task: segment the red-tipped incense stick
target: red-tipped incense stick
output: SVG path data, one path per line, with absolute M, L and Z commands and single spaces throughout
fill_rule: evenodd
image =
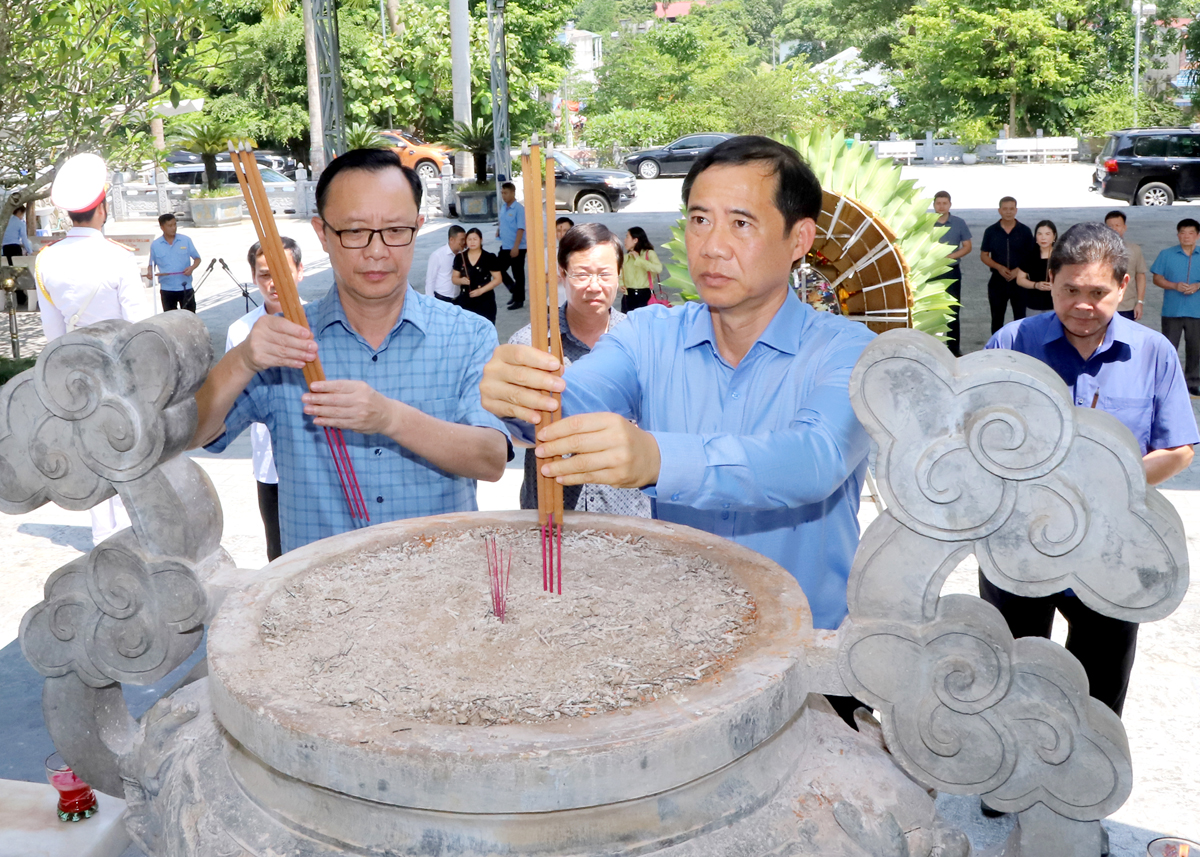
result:
M 511 570 L 511 548 L 507 553 L 500 548 L 494 536 L 488 536 L 485 542 L 488 561 L 490 593 L 493 613 L 502 624 L 506 621 L 507 603 L 507 595 Z

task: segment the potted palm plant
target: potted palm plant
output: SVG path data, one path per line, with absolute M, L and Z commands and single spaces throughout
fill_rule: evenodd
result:
M 183 149 L 200 155 L 205 169 L 205 181 L 202 189 L 191 194 L 189 207 L 194 225 L 198 227 L 214 227 L 240 222 L 242 217 L 242 200 L 239 188 L 221 184 L 217 168 L 216 155 L 228 151 L 228 142 L 232 139 L 244 139 L 245 135 L 239 134 L 229 124 L 210 116 L 196 119 L 183 125 L 176 142 Z
M 445 146 L 471 153 L 473 159 L 475 176 L 472 183 L 456 188 L 458 219 L 467 222 L 490 222 L 498 219 L 498 202 L 496 188 L 488 181 L 487 168 L 487 157 L 494 147 L 492 121 L 483 117 L 477 117 L 473 125 L 459 122 L 454 122 L 451 130 L 442 141 Z

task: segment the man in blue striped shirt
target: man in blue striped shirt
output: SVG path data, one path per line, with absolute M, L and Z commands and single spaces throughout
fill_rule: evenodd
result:
M 498 342 L 494 326 L 482 318 L 417 292 L 408 285 L 422 189 L 419 178 L 390 150 L 354 150 L 334 160 L 324 171 L 317 187 L 318 214 L 312 222 L 333 267 L 335 285 L 324 298 L 305 307 L 310 330 L 270 314 L 258 320 L 245 341 L 228 352 L 211 372 L 198 394 L 199 424 L 192 443 L 219 452 L 252 423 L 261 422 L 270 430 L 279 479 L 280 537 L 285 552 L 354 527 L 322 428 L 342 428 L 354 470 L 373 523 L 426 515 L 476 510 L 475 480 L 499 481 L 511 449 L 502 423 L 480 406 L 479 387 L 482 368 Z M 327 378 L 307 391 L 301 369 L 319 355 Z
M 873 334 L 863 325 L 803 305 L 790 289 L 790 272 L 811 248 L 823 197 L 818 180 L 793 149 L 762 137 L 738 137 L 722 143 L 696 162 L 684 183 L 688 267 L 702 300 L 680 307 L 639 309 L 557 377 L 555 358 L 527 346 L 502 345 L 484 371 L 483 404 L 529 442 L 534 428 L 556 404 L 545 391 L 561 391 L 564 420 L 538 429 L 536 453 L 540 459 L 570 452 L 571 457 L 542 467 L 565 484 L 602 484 L 641 488 L 652 498 L 654 516 L 727 537 L 778 562 L 797 578 L 811 606 L 815 627 L 835 629 L 846 615 L 846 583 L 859 537 L 857 513 L 869 442 L 849 403 L 848 384 L 851 370 Z

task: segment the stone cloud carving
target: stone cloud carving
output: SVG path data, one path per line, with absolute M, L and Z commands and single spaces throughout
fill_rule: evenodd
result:
M 1108 816 L 1127 798 L 1133 781 L 1129 751 L 1121 721 L 1107 707 L 1088 696 L 1086 673 L 1072 655 L 1047 639 L 1013 639 L 999 611 L 974 596 L 938 595 L 956 564 L 973 552 L 988 580 L 1017 595 L 1041 596 L 1072 589 L 1091 609 L 1134 623 L 1162 619 L 1179 605 L 1188 587 L 1188 564 L 1182 524 L 1173 506 L 1146 484 L 1139 449 L 1127 429 L 1109 414 L 1073 407 L 1067 387 L 1047 365 L 1015 352 L 987 351 L 956 360 L 935 339 L 910 331 L 884 333 L 866 349 L 851 378 L 851 396 L 858 417 L 879 445 L 876 476 L 888 509 L 865 532 L 848 583 L 850 622 L 843 628 L 838 664 L 848 691 L 883 711 L 886 742 L 900 763 L 921 782 L 950 792 L 984 795 L 989 806 L 1008 811 L 1027 811 L 1040 804 L 1058 814 L 1064 843 L 1098 838 L 1098 825 L 1070 826 Z

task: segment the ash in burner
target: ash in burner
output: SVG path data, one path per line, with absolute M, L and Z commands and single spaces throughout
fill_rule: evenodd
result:
M 718 671 L 754 627 L 754 603 L 728 572 L 700 557 L 680 556 L 637 537 L 617 538 L 593 531 L 565 532 L 563 538 L 563 596 L 542 592 L 540 543 L 537 530 L 488 530 L 440 538 L 430 546 L 419 540 L 372 553 L 347 556 L 343 562 L 295 578 L 274 596 L 262 623 L 261 681 L 278 694 L 350 709 L 350 716 L 478 725 L 537 723 L 628 708 L 682 691 Z M 501 623 L 492 613 L 485 538 L 493 535 L 513 553 L 506 621 Z

